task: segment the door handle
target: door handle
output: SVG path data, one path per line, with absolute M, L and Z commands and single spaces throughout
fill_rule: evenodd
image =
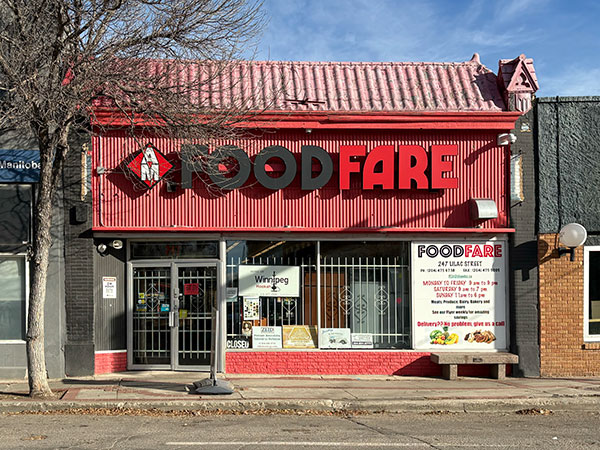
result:
M 175 317 L 176 311 L 170 311 L 169 314 L 169 327 L 175 327 L 176 325 L 176 315 Z

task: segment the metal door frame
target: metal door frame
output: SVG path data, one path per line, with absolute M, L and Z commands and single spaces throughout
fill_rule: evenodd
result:
M 174 299 L 177 294 L 179 274 L 178 269 L 181 267 L 214 267 L 215 271 L 215 295 L 214 304 L 215 308 L 219 304 L 220 292 L 219 265 L 219 260 L 210 261 L 208 260 L 201 260 L 197 262 L 192 262 L 175 260 L 172 262 L 171 275 L 171 282 L 173 287 L 171 291 L 171 308 L 173 308 Z M 208 365 L 183 365 L 179 364 L 179 319 L 175 317 L 176 325 L 171 328 L 171 348 L 177 350 L 171 352 L 171 370 L 180 371 L 210 371 L 210 361 Z M 213 323 L 214 317 L 211 317 L 211 339 L 217 339 L 216 333 L 213 334 L 215 328 Z M 212 352 L 212 345 L 208 350 Z M 217 359 L 217 354 L 213 356 Z M 170 312 L 175 314 L 175 311 Z
M 149 268 L 155 267 L 160 268 L 170 268 L 171 294 L 169 301 L 171 315 L 179 276 L 178 267 L 215 267 L 216 291 L 215 306 L 220 309 L 221 287 L 220 259 L 203 259 L 199 260 L 187 259 L 178 260 L 174 259 L 155 259 L 149 260 L 128 261 L 127 266 L 127 279 L 128 283 L 127 296 L 127 370 L 167 370 L 210 371 L 210 365 L 194 366 L 183 366 L 178 363 L 179 350 L 178 321 L 176 326 L 170 326 L 170 364 L 133 364 L 133 314 L 134 310 L 133 273 L 134 267 Z M 218 345 L 214 357 L 220 361 Z M 218 339 L 216 333 L 211 339 Z

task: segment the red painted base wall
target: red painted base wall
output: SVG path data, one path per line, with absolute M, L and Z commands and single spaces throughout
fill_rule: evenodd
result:
M 312 351 L 235 352 L 229 351 L 226 355 L 226 373 L 231 374 L 311 375 L 393 375 L 416 376 L 441 376 L 441 366 L 430 362 L 430 353 L 424 352 L 397 351 L 391 352 L 380 351 L 362 352 L 358 351 L 338 352 Z M 127 352 L 115 352 L 113 353 L 95 353 L 95 374 L 101 374 L 127 371 Z M 490 373 L 489 365 L 459 365 L 458 374 L 462 376 L 473 376 L 488 377 Z
M 226 372 L 230 374 L 269 374 L 292 375 L 393 375 L 416 376 L 441 376 L 441 366 L 430 362 L 430 353 L 422 352 L 396 351 L 392 352 L 378 351 L 363 352 L 359 351 L 335 352 L 314 351 L 264 352 L 235 352 L 229 351 L 226 355 Z M 458 374 L 464 376 L 476 376 L 487 377 L 490 373 L 490 367 L 485 365 L 459 365 Z
M 110 353 L 95 353 L 95 374 L 100 374 L 127 371 L 127 352 L 112 352 Z

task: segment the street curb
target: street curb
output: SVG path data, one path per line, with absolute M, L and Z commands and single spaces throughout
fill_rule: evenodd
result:
M 554 411 L 598 411 L 600 407 L 600 397 L 554 397 L 548 398 L 482 399 L 433 399 L 376 401 L 366 400 L 283 400 L 279 399 L 257 400 L 225 400 L 201 398 L 194 400 L 157 401 L 153 400 L 101 401 L 0 401 L 0 414 L 48 411 L 60 412 L 75 409 L 124 409 L 145 410 L 156 409 L 166 411 L 199 411 L 208 412 L 213 411 L 239 413 L 258 411 L 265 411 L 287 413 L 315 411 L 322 412 L 349 412 L 358 411 L 370 413 L 391 413 L 445 411 L 454 412 L 511 412 L 527 409 L 548 409 Z

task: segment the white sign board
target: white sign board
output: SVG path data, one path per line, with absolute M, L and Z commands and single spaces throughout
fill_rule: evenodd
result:
M 300 297 L 300 267 L 296 266 L 275 266 L 253 265 L 239 265 L 239 295 L 253 297 Z
M 320 348 L 327 349 L 336 349 L 351 348 L 350 328 L 320 328 L 320 337 L 319 344 Z
M 502 241 L 462 241 L 458 242 L 413 242 L 411 252 L 413 308 L 414 349 L 454 350 L 476 350 L 507 349 L 506 284 L 506 243 Z
M 351 333 L 351 344 L 352 348 L 356 348 L 371 349 L 373 348 L 373 334 L 369 333 Z
M 252 347 L 256 349 L 267 348 L 282 348 L 282 327 L 266 327 L 256 326 L 252 328 Z
M 117 299 L 117 277 L 102 277 L 103 294 L 103 298 L 108 299 Z

